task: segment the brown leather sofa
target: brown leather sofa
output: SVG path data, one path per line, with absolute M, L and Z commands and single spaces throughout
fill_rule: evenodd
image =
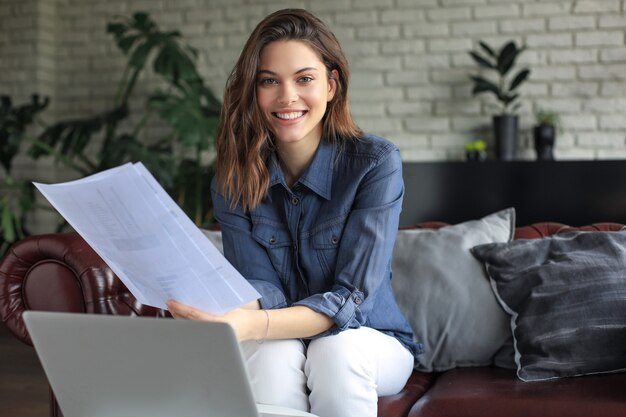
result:
M 402 391 L 396 395 L 379 398 L 378 415 L 382 417 L 565 417 L 626 417 L 626 373 L 597 375 L 529 383 L 520 381 L 513 370 L 490 367 L 458 368 L 441 373 L 426 373 L 415 371 Z M 16 243 L 0 262 L 0 318 L 15 336 L 24 343 L 32 344 L 22 320 L 24 310 L 41 310 L 104 314 L 167 317 L 167 312 L 139 304 L 96 253 L 75 233 L 33 236 Z M 516 238 L 536 238 L 574 229 L 558 223 L 542 223 L 516 229 Z M 580 228 L 587 230 L 617 230 L 623 228 L 621 224 L 604 223 Z M 62 415 L 51 391 L 50 415 L 54 417 Z M 420 227 L 440 227 L 442 223 L 428 223 Z

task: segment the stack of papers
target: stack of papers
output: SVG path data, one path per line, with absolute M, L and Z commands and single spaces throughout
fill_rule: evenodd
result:
M 104 260 L 137 299 L 140 303 L 166 309 L 165 301 L 173 299 L 219 315 L 261 297 L 259 294 L 238 272 L 171 198 L 141 163 L 129 163 L 74 181 L 50 185 L 34 183 L 38 189 L 68 222 Z

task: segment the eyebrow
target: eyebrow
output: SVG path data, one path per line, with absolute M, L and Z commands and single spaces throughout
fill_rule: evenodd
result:
M 258 71 L 257 75 L 266 74 L 274 76 L 278 76 L 278 74 L 272 71 L 264 69 L 262 69 Z M 317 71 L 317 68 L 313 67 L 305 67 L 295 72 L 294 75 L 301 74 L 299 73 L 310 71 L 312 70 Z

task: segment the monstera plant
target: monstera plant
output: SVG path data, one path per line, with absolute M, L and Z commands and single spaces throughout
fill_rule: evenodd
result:
M 16 106 L 8 96 L 0 96 L 0 170 L 1 174 L 0 179 L 0 256 L 4 253 L 10 244 L 26 236 L 28 232 L 26 225 L 26 216 L 36 208 L 32 183 L 28 181 L 14 177 L 12 171 L 14 158 L 20 154 L 21 148 L 28 134 L 27 130 L 34 124 L 36 115 L 44 110 L 50 101 L 46 98 L 42 99 L 36 95 L 32 95 L 30 103 Z
M 107 30 L 126 59 L 126 64 L 116 88 L 116 94 L 109 107 L 101 113 L 61 120 L 47 126 L 36 137 L 26 136 L 26 127 L 33 123 L 34 117 L 48 105 L 48 99 L 42 100 L 35 96 L 30 104 L 14 107 L 9 97 L 3 97 L 0 108 L 0 162 L 4 172 L 0 172 L 0 214 L 2 239 L 0 249 L 0 257 L 10 243 L 29 234 L 25 224 L 26 214 L 35 209 L 33 189 L 30 181 L 14 179 L 11 175 L 11 162 L 25 145 L 30 145 L 29 155 L 35 159 L 52 156 L 55 162 L 76 172 L 77 176 L 86 176 L 131 161 L 140 161 L 144 164 L 197 225 L 205 228 L 213 221 L 209 188 L 213 173 L 211 158 L 207 156 L 214 143 L 221 103 L 205 83 L 197 68 L 197 51 L 184 42 L 179 31 L 162 31 L 147 13 L 138 12 L 129 17 L 115 17 L 107 26 Z M 154 89 L 148 96 L 136 94 L 137 80 L 144 71 L 150 71 L 160 78 L 160 87 Z M 156 124 L 160 127 L 158 137 L 145 127 Z M 145 100 L 144 106 L 130 105 L 131 100 Z
M 212 220 L 209 185 L 212 174 L 211 164 L 205 162 L 203 156 L 213 145 L 221 103 L 205 83 L 196 66 L 197 51 L 183 41 L 179 31 L 162 31 L 147 13 L 137 12 L 131 18 L 117 17 L 107 25 L 107 32 L 112 35 L 118 48 L 128 59 L 118 85 L 116 96 L 109 109 L 99 114 L 80 118 L 60 121 L 49 127 L 40 135 L 30 152 L 36 158 L 51 154 L 58 161 L 83 175 L 87 175 L 131 161 L 142 161 L 198 226 L 206 226 Z M 133 97 L 139 75 L 149 69 L 162 80 L 163 87 L 152 91 L 141 113 L 132 115 L 129 103 Z M 156 120 L 169 126 L 161 137 L 149 137 L 146 128 Z

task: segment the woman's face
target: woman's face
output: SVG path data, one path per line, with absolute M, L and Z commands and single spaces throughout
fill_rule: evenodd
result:
M 260 58 L 260 67 L 257 76 L 257 98 L 260 109 L 264 114 L 269 126 L 280 146 L 300 142 L 319 142 L 322 130 L 322 120 L 329 102 L 334 96 L 336 89 L 336 81 L 329 79 L 326 67 L 314 50 L 302 41 L 277 41 L 269 44 L 262 51 Z M 333 71 L 335 78 L 337 71 Z

